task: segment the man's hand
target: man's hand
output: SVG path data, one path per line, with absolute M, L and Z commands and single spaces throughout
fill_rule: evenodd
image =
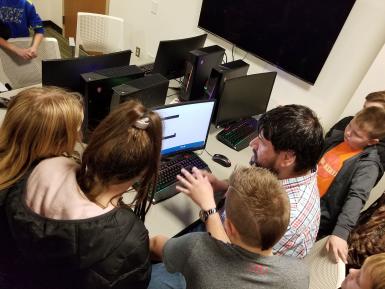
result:
M 223 191 L 227 191 L 229 185 L 227 181 L 218 179 L 211 173 L 205 170 L 201 170 L 202 175 L 208 179 L 215 193 L 216 192 Z
M 341 258 L 344 263 L 347 264 L 348 247 L 347 243 L 348 242 L 343 239 L 334 235 L 331 235 L 328 239 L 326 245 L 326 249 L 329 254 L 329 257 L 336 263 L 338 263 L 340 258 Z
M 195 166 L 192 170 L 193 175 L 188 172 L 187 170 L 183 169 L 181 171 L 182 175 L 178 175 L 177 178 L 181 184 L 176 186 L 177 190 L 184 193 L 190 197 L 200 208 L 204 210 L 208 210 L 216 207 L 214 196 L 213 189 L 207 176 L 204 176 L 201 171 L 199 171 Z

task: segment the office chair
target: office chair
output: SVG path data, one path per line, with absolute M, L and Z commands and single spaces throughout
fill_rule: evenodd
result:
M 337 264 L 331 261 L 328 256 L 325 248 L 326 242 L 329 236 L 328 236 L 316 242 L 308 255 L 303 260 L 309 265 L 310 275 L 310 280 L 309 289 L 335 289 L 339 288 L 341 284 L 345 277 L 345 264 L 340 260 Z
M 77 20 L 76 39 L 74 56 L 79 58 L 79 53 L 80 45 L 84 51 L 85 50 L 87 54 L 95 55 L 96 54 L 105 54 L 124 50 L 123 47 L 124 33 L 123 35 L 124 20 L 121 18 L 105 15 L 90 13 L 78 12 Z
M 4 49 L 0 48 L 0 80 L 3 84 L 7 83 L 14 89 L 25 87 L 41 83 L 42 81 L 42 59 L 56 59 L 61 58 L 58 43 L 55 38 L 43 38 L 38 49 L 38 56 L 31 60 L 24 60 L 12 53 Z M 12 38 L 8 40 L 11 43 L 24 48 L 30 47 L 32 41 L 32 37 L 24 37 L 20 38 Z

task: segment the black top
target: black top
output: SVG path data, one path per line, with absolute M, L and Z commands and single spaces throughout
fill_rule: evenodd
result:
M 41 289 L 70 288 L 93 288 L 147 288 L 151 273 L 148 232 L 142 223 L 129 207 L 118 207 L 107 213 L 93 218 L 78 220 L 56 220 L 43 217 L 33 212 L 25 203 L 23 193 L 26 183 L 25 179 L 8 190 L 0 192 L 0 204 L 2 237 L 0 243 L 0 284 L 2 275 L 11 282 L 15 282 L 15 288 L 37 288 Z M 9 222 L 4 222 L 3 216 L 7 218 Z

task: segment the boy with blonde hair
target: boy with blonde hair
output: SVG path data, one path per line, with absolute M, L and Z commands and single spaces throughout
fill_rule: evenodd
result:
M 273 247 L 285 233 L 290 219 L 290 206 L 287 194 L 276 177 L 266 169 L 251 167 L 236 169 L 230 178 L 225 205 L 227 214 L 223 227 L 214 225 L 208 233 L 191 233 L 178 238 L 169 239 L 159 236 L 152 239 L 150 243 L 150 248 L 155 255 L 161 256 L 168 272 L 180 272 L 184 275 L 188 288 L 257 288 L 308 288 L 309 279 L 306 267 L 302 261 L 294 257 L 280 256 L 275 256 L 271 253 Z M 194 168 L 192 174 L 182 169 L 181 184 L 178 189 L 186 194 L 205 212 L 211 208 L 215 207 L 214 194 L 208 178 L 201 173 L 198 169 Z M 217 221 L 220 217 L 218 212 L 214 211 L 209 214 L 201 215 L 202 220 L 208 223 Z M 156 278 L 152 279 L 149 288 L 164 288 L 164 279 L 159 274 Z
M 349 274 L 345 279 L 341 285 L 341 289 L 381 289 L 385 288 L 385 253 L 381 253 L 368 257 L 365 261 L 361 269 L 350 269 Z
M 325 141 L 324 151 L 318 165 L 318 183 L 321 199 L 321 221 L 318 239 L 331 234 L 325 247 L 336 262 L 341 258 L 346 264 L 348 251 L 347 240 L 350 232 L 355 226 L 361 211 L 367 200 L 372 189 L 381 177 L 383 173 L 383 168 L 381 164 L 376 145 L 385 137 L 385 109 L 379 106 L 371 106 L 365 108 L 356 114 L 344 131 L 334 130 Z

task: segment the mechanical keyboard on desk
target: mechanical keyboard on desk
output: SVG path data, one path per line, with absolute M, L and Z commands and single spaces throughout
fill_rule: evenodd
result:
M 253 118 L 247 118 L 233 124 L 225 128 L 217 134 L 216 138 L 221 142 L 233 149 L 239 151 L 249 146 L 250 141 L 258 135 L 257 129 L 258 121 Z
M 162 161 L 155 192 L 152 202 L 154 204 L 169 198 L 177 194 L 176 187 L 175 189 L 177 180 L 176 177 L 179 173 L 180 174 L 182 167 L 190 171 L 193 167 L 197 167 L 199 169 L 204 169 L 209 170 L 208 166 L 200 157 L 193 153 L 183 153 L 175 156 L 164 161 Z

